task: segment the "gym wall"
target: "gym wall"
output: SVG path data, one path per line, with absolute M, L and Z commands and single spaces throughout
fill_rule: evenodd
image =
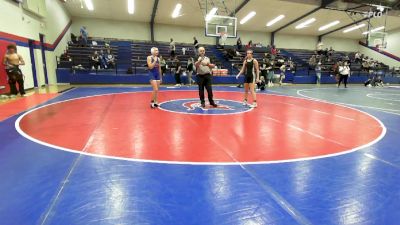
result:
M 400 29 L 395 30 L 390 32 L 389 33 L 387 37 L 387 47 L 386 51 L 399 57 L 400 57 Z M 400 65 L 400 62 L 399 63 Z
M 128 39 L 139 40 L 150 40 L 150 29 L 148 23 L 125 21 L 120 21 L 100 19 L 73 17 L 72 32 L 77 35 L 81 26 L 84 24 L 87 28 L 90 36 L 97 37 Z M 203 27 L 190 27 L 160 24 L 155 24 L 155 41 L 161 41 L 168 42 L 172 36 L 176 42 L 191 43 L 193 40 L 193 36 L 196 36 L 200 43 L 207 44 L 216 44 L 215 38 L 211 37 L 205 37 Z M 317 37 L 313 36 L 297 35 L 292 35 L 277 33 L 275 39 L 275 43 L 278 48 L 307 49 L 315 49 L 317 42 Z M 334 49 L 346 51 L 358 51 L 358 40 L 351 39 L 331 38 L 327 37 L 323 40 L 326 47 L 332 46 Z M 246 44 L 251 39 L 255 44 L 260 42 L 264 45 L 268 45 L 270 42 L 270 33 L 264 32 L 244 31 L 238 30 L 238 37 L 241 37 L 243 44 Z M 236 39 L 229 38 L 226 43 L 229 45 L 236 45 Z
M 0 20 L 0 40 L 16 43 L 18 46 L 18 53 L 22 55 L 27 65 L 20 67 L 25 76 L 25 87 L 30 88 L 34 87 L 33 76 L 30 53 L 29 50 L 28 39 L 36 41 L 34 53 L 36 71 L 39 85 L 45 84 L 44 70 L 42 60 L 42 54 L 40 49 L 38 46 L 40 33 L 45 35 L 45 43 L 49 43 L 46 53 L 46 57 L 47 71 L 50 84 L 56 84 L 56 78 L 55 74 L 56 64 L 55 56 L 60 54 L 65 48 L 70 36 L 69 29 L 67 31 L 64 35 L 60 37 L 63 32 L 70 22 L 70 18 L 67 12 L 59 1 L 51 0 L 46 0 L 47 16 L 46 18 L 41 18 L 20 8 L 17 3 L 7 0 L 0 1 L 0 14 L 5 18 L 11 18 L 7 20 Z M 59 36 L 61 40 L 57 46 L 54 45 Z M 1 60 L 4 56 L 0 56 Z

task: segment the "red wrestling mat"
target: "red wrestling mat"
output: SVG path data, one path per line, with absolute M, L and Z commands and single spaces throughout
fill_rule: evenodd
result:
M 57 94 L 35 94 L 30 96 L 24 97 L 19 97 L 16 99 L 7 103 L 1 104 L 0 105 L 0 121 L 1 121 L 14 115 L 20 113 L 40 104 L 41 104 L 57 96 Z
M 150 93 L 137 92 L 89 97 L 53 104 L 28 113 L 20 120 L 20 128 L 28 138 L 37 142 L 70 151 L 76 151 L 106 157 L 116 157 L 125 159 L 203 163 L 226 163 L 249 162 L 282 161 L 321 157 L 342 154 L 368 145 L 383 137 L 385 129 L 378 120 L 367 114 L 354 109 L 332 104 L 285 96 L 258 94 L 259 108 L 252 110 L 236 110 L 241 107 L 242 93 L 236 92 L 215 92 L 216 99 L 226 99 L 228 105 L 237 100 L 239 106 L 226 105 L 215 111 L 216 115 L 209 115 L 212 109 L 203 112 L 208 115 L 189 114 L 199 109 L 193 101 L 199 95 L 194 91 L 169 91 L 161 93 L 161 107 L 170 107 L 163 109 L 150 109 L 149 104 Z

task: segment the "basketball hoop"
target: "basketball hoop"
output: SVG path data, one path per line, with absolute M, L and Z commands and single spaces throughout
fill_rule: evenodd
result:
M 368 45 L 371 47 L 373 47 L 380 50 L 385 49 L 387 44 L 387 33 L 383 32 L 373 32 L 368 35 Z

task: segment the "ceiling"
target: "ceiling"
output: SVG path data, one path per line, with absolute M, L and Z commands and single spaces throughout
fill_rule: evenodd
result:
M 239 21 L 251 11 L 256 11 L 256 16 L 243 25 L 238 24 L 238 30 L 271 32 L 297 18 L 316 8 L 320 5 L 321 0 L 250 0 L 236 15 Z M 197 27 L 204 27 L 205 3 L 208 2 L 208 8 L 212 7 L 210 2 L 214 2 L 219 9 L 219 14 L 226 15 L 234 11 L 244 0 L 159 0 L 155 23 Z M 81 9 L 81 0 L 68 0 L 65 4 L 66 8 L 73 17 L 84 17 L 131 21 L 146 22 L 150 22 L 154 0 L 135 0 L 135 14 L 129 15 L 127 11 L 127 0 L 92 0 L 94 5 L 95 11 L 88 11 L 85 6 Z M 363 18 L 361 15 L 349 16 L 346 12 L 335 10 L 321 9 L 307 17 L 279 31 L 279 33 L 286 34 L 311 35 L 316 36 Z M 400 12 L 392 13 L 392 16 L 371 19 L 371 23 L 372 27 L 378 27 L 386 24 L 387 31 L 400 28 Z M 359 39 L 363 37 L 362 34 L 366 28 L 344 34 L 342 30 L 329 34 L 329 36 L 346 38 Z M 299 30 L 294 27 L 309 18 L 314 18 L 317 20 L 308 27 Z M 319 27 L 335 20 L 339 20 L 340 24 L 322 32 L 318 31 Z M 333 8 L 342 9 L 349 5 L 354 6 L 354 4 L 342 1 L 333 2 L 330 6 Z M 182 3 L 181 16 L 174 19 L 171 15 L 177 3 Z M 266 23 L 277 16 L 282 14 L 286 17 L 271 27 L 266 27 Z

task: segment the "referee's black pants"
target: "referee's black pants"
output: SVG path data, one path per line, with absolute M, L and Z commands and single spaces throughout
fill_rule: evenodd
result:
M 211 74 L 206 74 L 202 75 L 197 75 L 198 81 L 199 91 L 199 95 L 201 103 L 201 104 L 205 104 L 204 88 L 205 90 L 206 88 L 208 95 L 209 102 L 212 106 L 214 103 L 212 89 L 212 78 Z
M 338 82 L 338 86 L 340 86 L 342 81 L 344 82 L 344 86 L 347 87 L 348 77 L 348 75 L 340 75 L 340 78 Z

